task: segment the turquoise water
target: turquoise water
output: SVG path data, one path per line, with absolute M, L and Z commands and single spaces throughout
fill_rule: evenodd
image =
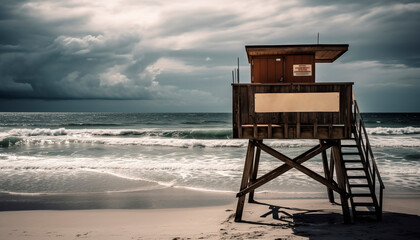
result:
M 161 113 L 157 114 L 105 113 L 0 113 L 0 193 L 12 195 L 25 195 L 75 193 L 102 193 L 138 191 L 171 187 L 221 192 L 238 192 L 247 144 L 246 140 L 232 139 L 231 124 L 231 114 L 223 113 Z M 386 186 L 386 195 L 403 192 L 420 194 L 420 114 L 364 114 L 365 120 L 377 162 Z M 324 187 L 298 171 L 292 170 L 286 174 L 264 186 L 259 190 L 306 196 L 325 196 Z M 318 143 L 311 140 L 271 140 L 266 143 L 291 157 L 296 156 Z M 261 174 L 279 166 L 281 162 L 262 153 L 260 170 Z M 305 163 L 306 166 L 322 174 L 322 160 L 318 157 Z

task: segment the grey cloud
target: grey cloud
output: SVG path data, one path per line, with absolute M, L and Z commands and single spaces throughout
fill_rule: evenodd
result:
M 1 67 L 0 72 L 3 81 L 19 83 L 26 87 L 21 92 L 9 92 L 14 89 L 5 89 L 0 87 L 1 97 L 10 97 L 16 93 L 16 97 L 64 99 L 72 98 L 137 99 L 150 99 L 152 94 L 146 89 L 153 84 L 153 76 L 146 76 L 142 79 L 139 75 L 153 60 L 148 58 L 142 59 L 134 59 L 126 56 L 139 40 L 136 36 L 132 37 L 126 36 L 108 39 L 103 36 L 93 36 L 89 35 L 82 38 L 59 36 L 49 45 L 44 48 L 38 48 L 22 53 L 15 52 L 3 53 L 0 58 Z M 28 94 L 27 83 L 32 87 L 33 92 Z M 120 66 L 115 72 L 111 69 Z M 128 69 L 128 74 L 123 73 Z M 133 65 L 138 68 L 133 69 Z
M 75 29 L 67 35 L 63 35 L 57 30 L 62 24 L 71 26 L 80 21 L 85 17 L 51 22 L 32 18 L 29 14 L 24 14 L 20 11 L 15 10 L 20 6 L 7 4 L 0 8 L 11 13 L 0 22 L 0 32 L 2 32 L 0 39 L 0 98 L 30 98 L 53 99 L 153 99 L 153 85 L 154 76 L 146 74 L 141 75 L 147 66 L 156 61 L 156 57 L 145 57 L 146 53 L 138 54 L 134 52 L 135 46 L 141 41 L 141 37 L 136 33 L 94 34 L 85 34 Z
M 175 12 L 170 12 L 165 15 L 163 22 L 159 22 L 158 31 L 159 35 L 164 36 L 178 35 L 182 33 L 198 31 L 212 31 L 216 29 L 219 30 L 231 28 L 239 25 L 243 23 L 240 17 L 230 13 L 229 11 L 223 12 L 211 12 L 204 9 L 192 9 L 190 10 L 183 10 Z
M 236 56 L 241 58 L 241 81 L 249 82 L 249 69 L 244 48 L 245 44 L 286 44 L 315 43 L 317 31 L 321 33 L 321 43 L 350 43 L 350 50 L 337 62 L 355 63 L 363 61 L 385 63 L 372 66 L 372 74 L 381 71 L 381 66 L 419 69 L 420 65 L 420 49 L 417 45 L 420 34 L 417 30 L 420 19 L 418 1 L 314 1 L 304 0 L 285 3 L 281 1 L 262 2 L 258 4 L 270 4 L 268 11 L 258 14 L 261 9 L 243 9 L 242 3 L 233 11 L 217 7 L 182 9 L 172 5 L 168 8 L 164 8 L 165 3 L 153 2 L 124 1 L 124 7 L 141 8 L 145 5 L 168 10 L 159 10 L 158 18 L 142 29 L 141 22 L 120 22 L 121 29 L 108 29 L 104 26 L 94 27 L 88 24 L 94 17 L 92 11 L 77 11 L 50 19 L 21 7 L 24 1 L 3 1 L 0 8 L 0 98 L 60 99 L 148 99 L 150 106 L 165 106 L 168 110 L 172 104 L 189 101 L 192 110 L 205 105 L 199 95 L 215 99 L 205 106 L 217 109 L 217 104 L 223 103 L 220 109 L 229 110 L 231 70 L 236 66 Z M 178 71 L 173 67 L 171 71 L 153 68 L 153 64 L 162 58 L 180 62 L 195 71 Z M 94 9 L 94 4 L 79 2 L 55 3 L 67 9 Z M 399 80 L 409 79 L 410 84 L 415 85 L 418 78 L 413 70 Z M 358 88 L 362 89 L 373 81 L 371 76 L 366 82 L 360 82 Z M 382 75 L 382 85 L 395 80 Z M 308 11 L 303 15 L 298 15 L 302 9 Z M 347 80 L 354 81 L 354 73 Z M 182 43 L 175 48 L 172 44 Z M 250 5 L 244 0 L 244 6 Z M 355 68 L 348 71 L 353 73 Z

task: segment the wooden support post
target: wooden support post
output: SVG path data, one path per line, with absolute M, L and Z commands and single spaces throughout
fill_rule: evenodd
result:
M 332 148 L 332 152 L 336 170 L 337 180 L 339 188 L 344 189 L 345 191 L 346 187 L 345 170 L 340 148 L 340 141 L 338 140 L 334 146 Z M 340 194 L 342 210 L 343 212 L 344 222 L 347 223 L 351 223 L 351 219 L 349 207 L 347 194 Z
M 298 111 L 297 116 L 296 131 L 296 138 L 300 138 L 301 127 L 300 124 L 300 114 Z
M 328 135 L 330 139 L 332 139 L 333 133 L 333 129 L 332 124 L 329 124 L 328 127 Z
M 335 166 L 334 162 L 333 153 L 333 151 L 331 147 L 330 156 L 330 171 L 329 169 L 330 175 L 329 177 L 332 181 L 333 179 Z
M 332 179 L 330 176 L 330 171 L 328 165 L 328 161 L 326 151 L 323 151 L 322 153 L 322 157 L 324 172 L 325 178 L 332 183 Z M 330 203 L 334 203 L 334 196 L 333 191 L 331 188 L 327 187 L 327 192 Z M 326 143 L 322 140 L 320 140 L 320 145 L 322 145 Z
M 249 140 L 247 152 L 245 162 L 243 174 L 240 189 L 241 190 L 245 189 L 247 187 L 249 179 L 249 173 L 252 166 L 252 162 L 254 157 L 255 145 L 253 140 Z M 245 199 L 245 195 L 238 197 L 238 201 L 237 205 L 235 218 L 235 222 L 241 221 L 244 205 Z
M 288 123 L 285 123 L 284 126 L 284 137 L 285 139 L 289 138 L 288 133 Z
M 261 149 L 259 148 L 256 149 L 255 158 L 253 162 L 253 166 L 252 171 L 250 178 L 250 181 L 248 187 L 254 183 L 256 183 L 255 182 L 257 178 L 258 169 L 259 165 L 259 161 L 261 152 Z M 248 202 L 251 203 L 255 202 L 254 199 L 254 190 L 251 190 L 249 194 Z
M 237 97 L 237 105 L 233 107 L 237 108 L 232 111 L 236 114 L 235 118 L 238 130 L 238 137 L 241 138 L 242 138 L 243 133 L 242 135 L 241 116 L 241 107 L 240 92 L 241 88 L 238 88 Z

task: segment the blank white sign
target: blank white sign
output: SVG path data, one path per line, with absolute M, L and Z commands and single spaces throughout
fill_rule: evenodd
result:
M 340 98 L 339 92 L 329 92 L 325 93 L 255 93 L 255 112 L 258 113 L 281 112 L 339 112 L 339 108 Z

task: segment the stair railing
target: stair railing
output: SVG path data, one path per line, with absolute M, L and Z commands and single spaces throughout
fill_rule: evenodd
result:
M 360 143 L 365 158 L 367 170 L 372 180 L 373 187 L 373 191 L 376 195 L 376 179 L 379 183 L 379 201 L 378 205 L 381 212 L 382 212 L 383 198 L 383 191 L 385 187 L 382 180 L 380 173 L 379 173 L 375 158 L 373 154 L 372 150 L 362 116 L 359 109 L 358 105 L 355 99 L 353 97 L 354 113 L 353 119 L 355 127 L 355 134 L 357 134 L 357 138 Z

